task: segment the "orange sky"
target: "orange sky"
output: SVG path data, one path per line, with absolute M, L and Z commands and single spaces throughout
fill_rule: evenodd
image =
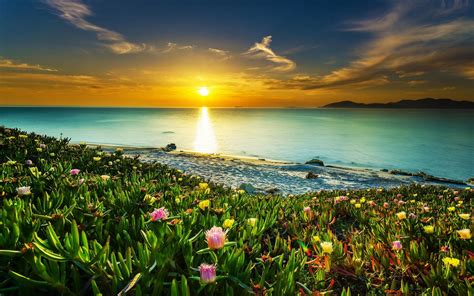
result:
M 297 1 L 292 5 L 274 7 L 274 15 L 266 20 L 247 17 L 250 8 L 257 13 L 264 13 L 268 7 L 256 3 L 236 6 L 234 14 L 216 4 L 194 8 L 188 12 L 170 4 L 169 13 L 158 18 L 147 14 L 147 9 L 156 14 L 163 11 L 162 4 L 137 5 L 126 8 L 130 13 L 123 15 L 124 8 L 117 2 L 88 3 L 72 0 L 50 0 L 37 5 L 26 2 L 5 4 L 0 19 L 0 105 L 126 106 L 179 107 L 207 106 L 212 107 L 317 107 L 336 101 L 383 102 L 429 97 L 474 100 L 474 33 L 473 6 L 468 2 L 454 5 L 419 5 L 410 1 L 381 4 L 369 12 L 365 6 L 355 5 L 345 10 L 333 3 L 326 3 L 318 10 L 311 10 Z M 202 98 L 197 91 L 202 86 L 209 87 L 210 95 Z M 126 21 L 127 16 L 137 16 L 131 21 Z M 235 24 L 242 26 L 240 32 Z

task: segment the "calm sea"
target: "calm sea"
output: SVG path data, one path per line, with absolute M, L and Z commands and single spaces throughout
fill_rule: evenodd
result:
M 321 158 L 325 163 L 359 167 L 397 169 L 426 172 L 437 176 L 464 180 L 474 176 L 474 110 L 430 110 L 332 109 L 148 109 L 122 108 L 0 108 L 0 124 L 10 127 L 16 127 L 31 132 L 71 138 L 73 142 L 80 142 L 160 147 L 172 142 L 180 149 L 219 153 L 303 162 L 313 158 Z

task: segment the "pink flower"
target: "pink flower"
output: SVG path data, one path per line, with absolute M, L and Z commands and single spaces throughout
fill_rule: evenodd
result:
M 399 200 L 398 199 L 394 199 L 393 201 L 394 203 L 398 203 Z
M 392 242 L 392 249 L 396 251 L 398 251 L 402 249 L 403 247 L 400 241 L 396 241 Z
M 166 210 L 163 206 L 162 208 L 156 209 L 151 213 L 150 212 L 151 221 L 153 221 L 164 220 L 168 218 L 168 210 Z
M 223 248 L 226 240 L 226 232 L 220 227 L 213 226 L 211 229 L 205 232 L 206 239 L 208 243 L 208 248 L 214 250 Z
M 401 206 L 405 204 L 406 202 L 402 200 L 401 200 L 399 201 L 398 202 L 398 206 Z
M 389 203 L 388 202 L 384 202 L 383 205 L 383 207 L 387 209 L 388 207 L 389 209 Z
M 460 199 L 461 198 L 457 196 L 453 199 L 456 201 L 459 201 Z
M 417 215 L 413 213 L 410 213 L 408 217 L 411 219 L 416 219 L 417 217 Z
M 398 195 L 397 193 L 397 198 L 402 198 L 403 196 L 403 195 L 399 193 Z
M 307 217 L 310 217 L 311 213 L 311 208 L 309 206 L 305 206 L 307 207 L 303 207 L 305 208 L 303 209 L 305 214 L 306 214 Z
M 458 195 L 459 193 L 459 191 L 453 191 L 454 196 L 455 195 Z
M 216 266 L 212 264 L 206 264 L 204 263 L 199 266 L 200 278 L 201 282 L 205 284 L 211 284 L 215 282 L 216 280 Z
M 25 163 L 26 165 L 31 166 L 33 164 L 32 160 L 26 160 Z
M 83 178 L 82 177 L 79 181 L 79 185 L 82 185 L 84 183 L 85 179 Z
M 70 172 L 71 175 L 78 175 L 80 171 L 80 169 L 71 169 Z
M 368 204 L 372 207 L 376 206 L 376 203 L 373 201 L 369 201 Z

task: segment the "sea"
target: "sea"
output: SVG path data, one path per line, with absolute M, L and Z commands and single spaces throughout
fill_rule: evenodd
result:
M 178 149 L 207 153 L 214 153 L 298 162 L 302 163 L 317 157 L 325 163 L 339 166 L 424 172 L 439 177 L 463 180 L 474 177 L 474 110 L 392 109 L 262 109 L 228 108 L 119 108 L 23 107 L 0 107 L 0 125 L 52 136 L 70 138 L 73 143 L 107 144 L 143 147 L 162 147 L 174 142 Z

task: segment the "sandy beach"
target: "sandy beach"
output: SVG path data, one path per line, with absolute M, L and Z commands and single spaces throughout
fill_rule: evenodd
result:
M 187 173 L 199 176 L 214 183 L 237 188 L 242 188 L 250 193 L 295 194 L 325 190 L 361 189 L 368 188 L 389 188 L 416 183 L 430 185 L 440 185 L 455 188 L 463 188 L 470 185 L 459 181 L 438 178 L 420 173 L 409 175 L 405 172 L 334 166 L 329 164 L 324 166 L 267 159 L 218 154 L 206 154 L 190 151 L 178 150 L 166 152 L 159 148 L 124 147 L 109 145 L 100 145 L 105 151 L 112 151 L 119 147 L 124 149 L 124 153 L 129 156 L 135 156 L 139 155 L 141 160 L 145 162 L 155 162 L 165 164 L 173 168 L 179 169 Z M 307 178 L 309 172 L 313 178 Z

